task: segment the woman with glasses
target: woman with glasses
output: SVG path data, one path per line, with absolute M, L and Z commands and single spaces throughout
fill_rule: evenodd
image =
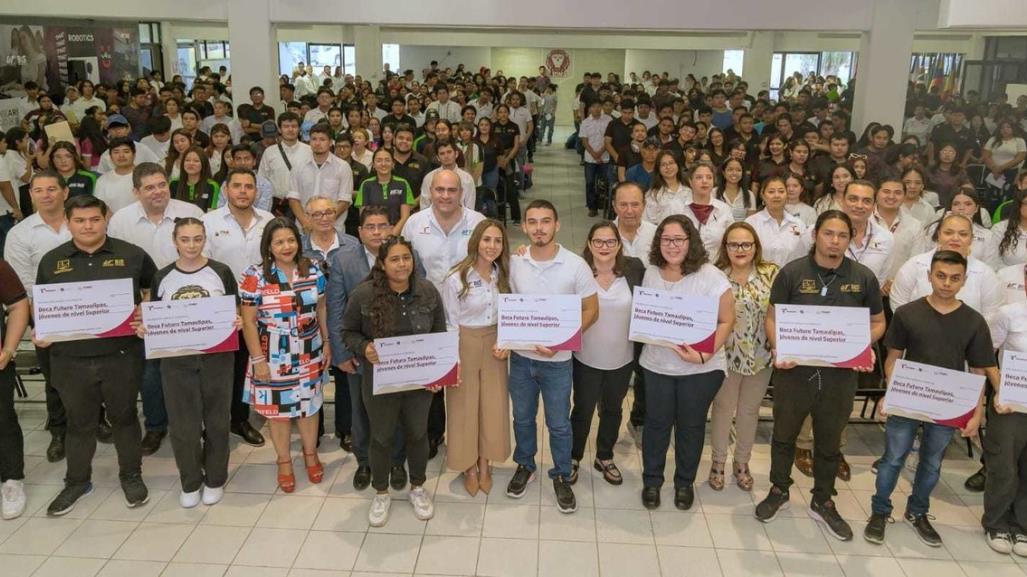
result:
M 568 481 L 573 484 L 577 481 L 580 462 L 583 458 L 594 414 L 598 405 L 599 421 L 593 466 L 609 484 L 622 485 L 623 476 L 613 461 L 613 448 L 617 440 L 622 418 L 622 407 L 634 366 L 634 345 L 628 338 L 634 287 L 641 284 L 646 268 L 640 259 L 624 255 L 619 232 L 615 224 L 606 220 L 591 226 L 583 256 L 590 267 L 598 285 L 599 320 L 583 334 L 581 350 L 573 353 L 573 408 L 571 412 L 572 436 L 572 473 Z
M 642 503 L 648 510 L 660 507 L 660 489 L 664 482 L 664 468 L 672 430 L 675 435 L 674 503 L 678 509 L 689 510 L 694 502 L 694 483 L 704 442 L 706 419 L 710 406 L 724 379 L 727 366 L 723 347 L 735 323 L 735 306 L 730 284 L 724 273 L 708 262 L 707 254 L 695 225 L 684 215 L 670 215 L 658 225 L 650 255 L 651 266 L 646 271 L 643 282 L 644 287 L 692 296 L 713 297 L 719 302 L 712 354 L 700 352 L 685 342 L 673 347 L 645 344 L 639 362 L 644 370 L 646 389 L 646 418 L 643 431 L 643 480 Z
M 727 361 L 727 376 L 713 401 L 711 422 L 712 462 L 708 482 L 714 490 L 722 490 L 725 484 L 725 468 L 733 419 L 735 434 L 733 473 L 737 486 L 745 491 L 752 491 L 753 478 L 748 466 L 757 427 L 760 404 L 767 390 L 772 370 L 770 349 L 764 325 L 769 304 L 771 287 L 779 269 L 779 265 L 763 260 L 761 240 L 752 226 L 745 222 L 731 224 L 725 233 L 716 266 L 728 276 L 734 298 L 736 320 L 724 348 Z M 768 188 L 782 183 L 776 177 L 764 182 L 764 197 Z M 783 196 L 783 188 L 776 194 Z
M 926 174 L 921 168 L 914 166 L 903 172 L 901 177 L 906 193 L 902 209 L 925 225 L 931 223 L 935 217 L 935 208 L 938 198 L 936 194 L 925 191 L 925 187 L 928 181 Z M 929 194 L 933 195 L 934 203 L 932 203 Z

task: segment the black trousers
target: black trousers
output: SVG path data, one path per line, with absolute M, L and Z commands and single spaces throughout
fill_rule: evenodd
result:
M 373 395 L 372 378 L 368 375 L 363 378 L 361 389 L 370 424 L 369 458 L 372 475 L 372 486 L 379 492 L 388 490 L 389 484 L 389 475 L 393 460 L 395 432 L 398 425 L 402 425 L 409 468 L 409 478 L 411 485 L 417 486 L 425 483 L 428 452 L 427 422 L 433 395 L 424 389 L 381 395 Z
M 234 354 L 226 352 L 207 355 L 199 355 L 162 359 L 160 365 L 164 399 L 168 414 L 169 434 L 182 488 L 186 492 L 195 492 L 204 484 L 212 488 L 222 487 L 227 481 L 228 473 L 231 391 L 234 366 Z
M 239 424 L 248 421 L 250 413 L 250 405 L 243 401 L 243 393 L 246 373 L 249 365 L 249 352 L 244 343 L 242 331 L 240 331 L 238 336 L 240 344 L 240 348 L 236 351 L 234 362 L 234 371 L 230 412 L 232 424 Z
M 51 352 L 51 366 L 55 384 L 65 405 L 68 421 L 66 437 L 67 473 L 65 481 L 70 485 L 83 484 L 91 481 L 91 462 L 95 453 L 97 429 L 102 406 L 106 406 L 118 459 L 121 478 L 141 474 L 141 429 L 138 417 L 137 402 L 144 364 L 143 347 L 140 343 L 114 353 L 95 357 L 74 357 Z
M 598 406 L 599 422 L 596 443 L 596 458 L 603 460 L 613 459 L 613 448 L 617 441 L 623 414 L 623 402 L 634 366 L 633 362 L 612 370 L 597 369 L 580 362 L 575 358 L 573 362 L 573 407 L 571 413 L 572 435 L 572 458 L 580 461 L 583 457 L 594 414 Z
M 1017 412 L 1001 415 L 995 412 L 993 405 L 989 402 L 987 419 L 988 425 L 984 446 L 988 464 L 983 504 L 982 526 L 987 530 L 1027 532 L 1027 414 Z
M 782 490 L 787 490 L 792 483 L 791 472 L 794 460 L 796 439 L 807 415 L 812 415 L 814 486 L 812 492 L 814 501 L 823 502 L 835 495 L 834 487 L 840 456 L 840 444 L 841 436 L 851 414 L 858 379 L 856 372 L 846 369 L 799 366 L 789 370 L 776 370 L 772 378 L 774 398 L 773 407 L 774 426 L 771 445 L 771 459 L 770 482 Z
M 446 426 L 445 393 L 444 389 L 432 394 L 431 404 L 428 417 L 427 428 L 427 434 L 429 441 L 440 442 L 445 434 Z
M 45 398 L 47 410 L 47 428 L 53 436 L 64 437 L 67 426 L 67 414 L 59 393 L 53 384 L 50 356 L 50 348 L 35 348 L 38 363 L 44 378 L 45 388 Z
M 640 427 L 644 426 L 646 411 L 646 396 L 644 371 L 638 362 L 643 348 L 643 343 L 635 343 L 634 363 L 633 398 L 632 408 L 630 414 L 630 423 L 635 427 Z
M 24 453 L 23 434 L 18 419 L 14 404 L 14 393 L 16 385 L 15 366 L 11 361 L 0 373 L 0 482 L 24 479 Z

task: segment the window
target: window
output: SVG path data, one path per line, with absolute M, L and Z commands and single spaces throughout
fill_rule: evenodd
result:
M 825 52 L 783 52 L 774 53 L 772 60 L 771 81 L 771 98 L 779 100 L 779 91 L 783 86 L 787 79 L 797 73 L 805 80 L 811 73 L 822 77 L 835 76 L 844 84 L 849 81 L 856 66 L 857 56 L 856 52 L 840 51 L 827 51 Z
M 388 65 L 389 70 L 397 74 L 400 70 L 400 48 L 399 44 L 382 44 L 382 58 L 383 66 Z
M 724 55 L 722 72 L 726 73 L 730 70 L 739 76 L 743 76 L 744 50 L 724 50 Z
M 321 74 L 324 66 L 330 66 L 334 75 L 335 68 L 341 66 L 344 74 L 355 74 L 355 50 L 353 45 L 325 44 L 298 42 L 279 42 L 279 74 L 291 76 L 294 70 L 301 62 L 305 65 L 310 64 L 317 74 Z
M 355 62 L 355 49 L 354 45 L 343 45 L 343 60 L 344 74 L 356 75 Z
M 826 76 L 832 75 L 837 77 L 844 82 L 851 78 L 851 73 L 853 66 L 853 61 L 854 53 L 850 52 L 822 52 L 819 75 Z

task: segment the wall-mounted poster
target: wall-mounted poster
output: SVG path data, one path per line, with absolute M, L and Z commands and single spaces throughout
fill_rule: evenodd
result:
M 44 28 L 38 25 L 18 24 L 2 24 L 0 28 L 0 91 L 8 92 L 12 89 L 19 89 L 25 82 L 34 81 L 43 89 L 49 89 L 47 70 L 48 64 L 43 35 Z
M 553 49 L 547 53 L 544 65 L 550 72 L 550 76 L 554 78 L 566 78 L 571 67 L 571 55 L 566 51 L 562 49 Z

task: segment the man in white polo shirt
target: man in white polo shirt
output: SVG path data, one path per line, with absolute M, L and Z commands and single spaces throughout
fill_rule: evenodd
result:
M 160 269 L 174 262 L 178 256 L 173 240 L 174 221 L 183 217 L 203 218 L 203 211 L 194 204 L 172 199 L 166 173 L 162 167 L 155 163 L 144 163 L 135 167 L 132 173 L 132 186 L 136 201 L 120 209 L 110 218 L 107 231 L 108 236 L 129 242 L 143 249 Z M 145 433 L 142 442 L 142 455 L 152 455 L 160 448 L 163 438 L 167 435 L 168 417 L 163 394 L 159 360 L 146 360 L 140 390 L 143 406 Z
M 461 107 L 457 102 L 450 100 L 448 89 L 445 85 L 439 83 L 435 92 L 436 100 L 428 105 L 427 111 L 435 111 L 440 119 L 445 119 L 454 124 L 460 122 L 461 118 Z
M 445 141 L 435 146 L 435 151 L 441 165 L 427 174 L 423 180 L 420 195 L 420 207 L 422 211 L 432 206 L 432 183 L 435 175 L 444 170 L 455 173 L 459 178 L 462 190 L 461 197 L 459 201 L 461 205 L 471 210 L 475 208 L 476 194 L 476 186 L 473 177 L 467 172 L 457 166 L 457 150 L 452 141 Z
M 345 216 L 352 201 L 353 187 L 353 174 L 350 165 L 333 154 L 333 142 L 328 125 L 320 124 L 310 128 L 310 144 L 311 156 L 300 164 L 294 164 L 290 173 L 288 197 L 290 208 L 302 230 L 308 233 L 313 229 L 314 224 L 305 209 L 307 202 L 316 195 L 333 200 L 336 216 L 336 229 L 343 233 Z
M 274 197 L 278 199 L 286 199 L 289 191 L 291 170 L 303 164 L 313 156 L 308 144 L 299 141 L 300 127 L 300 120 L 298 115 L 292 112 L 285 112 L 278 116 L 278 126 L 281 139 L 277 144 L 265 148 L 261 157 L 258 174 L 272 183 Z
M 576 500 L 571 486 L 572 468 L 572 431 L 569 417 L 572 386 L 572 364 L 570 351 L 555 351 L 537 344 L 534 351 L 516 351 L 511 354 L 508 386 L 513 410 L 516 446 L 513 457 L 518 466 L 507 488 L 506 494 L 513 498 L 523 498 L 528 484 L 535 478 L 537 446 L 537 424 L 538 400 L 541 393 L 545 410 L 545 420 L 550 439 L 550 450 L 554 465 L 547 473 L 553 481 L 558 510 L 565 513 L 576 511 Z M 582 298 L 582 333 L 598 319 L 598 289 L 592 270 L 582 258 L 558 244 L 555 239 L 560 227 L 556 207 L 547 200 L 537 199 L 529 204 L 524 214 L 523 231 L 530 240 L 530 249 L 522 256 L 512 255 L 510 265 L 510 283 L 513 292 L 523 294 L 573 294 Z
M 228 205 L 203 215 L 203 220 L 207 236 L 205 250 L 207 256 L 228 265 L 238 280 L 249 265 L 261 262 L 260 243 L 264 228 L 274 217 L 271 213 L 253 207 L 257 193 L 256 176 L 252 171 L 244 169 L 233 169 L 228 173 L 222 193 L 228 200 Z M 250 406 L 242 401 L 243 384 L 249 360 L 245 346 L 236 352 L 231 415 L 231 433 L 241 438 L 247 443 L 254 446 L 264 446 L 264 437 L 248 422 Z M 269 147 L 268 152 L 277 149 Z
M 484 215 L 462 205 L 460 201 L 463 193 L 461 178 L 451 170 L 441 169 L 434 172 L 430 180 L 426 178 L 432 199 L 430 208 L 415 213 L 407 220 L 402 230 L 402 236 L 413 244 L 416 259 L 423 267 L 427 278 L 440 290 L 446 276 L 452 267 L 466 257 L 468 240 L 477 224 L 484 219 Z M 445 418 L 444 393 L 440 390 L 433 398 L 428 420 L 429 458 L 434 458 L 445 432 Z

